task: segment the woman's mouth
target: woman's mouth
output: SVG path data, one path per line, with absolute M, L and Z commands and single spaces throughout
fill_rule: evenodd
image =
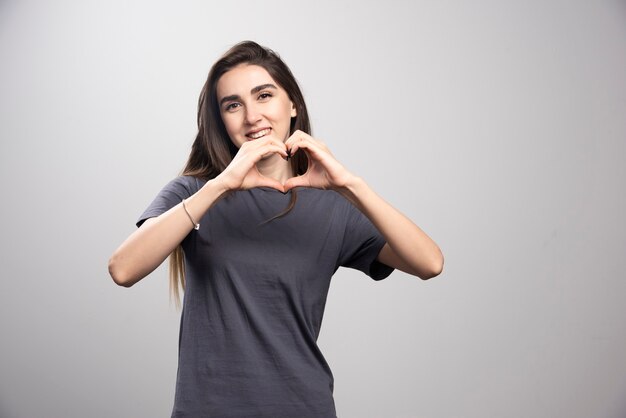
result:
M 272 128 L 266 128 L 259 131 L 251 133 L 246 134 L 246 138 L 247 137 L 253 140 L 258 139 L 270 133 L 271 129 Z

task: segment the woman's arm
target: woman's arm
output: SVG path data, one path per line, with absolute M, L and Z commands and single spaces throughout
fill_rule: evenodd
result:
M 109 261 L 109 272 L 116 284 L 121 286 L 130 287 L 156 269 L 193 229 L 193 225 L 185 211 L 181 202 L 159 216 L 147 219 L 142 225 L 127 238 L 113 254 Z M 185 200 L 185 205 L 191 216 L 197 222 L 225 191 L 217 180 L 210 180 L 197 192 Z
M 408 218 L 384 200 L 373 191 L 362 178 L 353 175 L 346 185 L 336 190 L 350 201 L 365 215 L 369 218 L 372 223 L 385 238 L 387 242 L 381 250 L 377 258 L 380 262 L 426 280 L 440 274 L 443 268 L 444 259 L 441 251 L 435 242 Z
M 189 233 L 194 227 L 181 202 L 159 216 L 148 219 L 122 243 L 109 260 L 109 272 L 116 284 L 127 287 L 131 286 L 149 274 L 164 261 Z M 215 202 L 228 190 L 247 189 L 260 186 L 273 187 L 284 192 L 284 186 L 276 180 L 262 176 L 256 168 L 256 164 L 265 153 L 272 152 L 280 154 L 286 159 L 287 155 L 284 143 L 272 138 L 268 138 L 244 143 L 231 162 L 221 174 L 209 181 L 197 192 L 185 200 L 186 207 L 193 219 L 198 222 Z
M 297 131 L 285 142 L 292 156 L 301 148 L 309 155 L 309 167 L 305 174 L 289 179 L 285 184 L 285 190 L 300 186 L 335 190 L 352 202 L 373 224 L 385 238 L 387 242 L 380 251 L 377 259 L 383 263 L 426 280 L 440 274 L 443 268 L 443 256 L 438 246 L 413 222 L 381 198 L 359 177 L 352 174 L 336 160 L 324 143 L 301 131 Z

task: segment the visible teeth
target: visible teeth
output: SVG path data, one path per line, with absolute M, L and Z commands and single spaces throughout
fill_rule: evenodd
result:
M 266 135 L 270 132 L 270 128 L 248 135 L 250 138 L 257 139 Z

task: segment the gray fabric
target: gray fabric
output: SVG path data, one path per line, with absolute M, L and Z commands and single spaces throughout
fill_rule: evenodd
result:
M 264 221 L 281 212 L 288 206 L 291 192 L 284 194 L 267 186 L 243 191 L 237 191 L 218 201 L 199 221 L 201 228 L 193 231 L 182 242 L 185 257 L 186 285 L 180 327 L 178 372 L 172 417 L 311 417 L 317 418 L 336 417 L 333 395 L 333 375 L 316 342 L 319 334 L 331 276 L 341 265 L 361 270 L 375 280 L 385 279 L 394 269 L 374 260 L 386 241 L 369 220 L 347 200 L 334 191 L 297 187 L 297 204 L 288 214 L 264 224 Z M 180 176 L 166 185 L 138 220 L 137 227 L 147 218 L 158 216 L 198 190 L 205 182 L 192 177 Z

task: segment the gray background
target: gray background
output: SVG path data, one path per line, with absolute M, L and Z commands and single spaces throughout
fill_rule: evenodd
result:
M 397 271 L 380 284 L 355 271 L 341 269 L 333 279 L 319 343 L 335 374 L 338 417 L 626 417 L 625 193 L 626 121 L 626 7 L 623 1 L 547 1 L 307 2 L 250 2 L 61 1 L 55 2 L 4 0 L 0 4 L 0 87 L 2 279 L 0 283 L 0 417 L 167 417 L 171 411 L 176 369 L 179 313 L 168 301 L 167 272 L 164 266 L 132 288 L 116 287 L 106 272 L 109 255 L 134 230 L 134 221 L 164 184 L 182 169 L 194 136 L 197 99 L 210 66 L 232 43 L 251 38 L 278 51 L 298 78 L 310 108 L 315 133 L 347 168 L 365 178 L 374 190 L 421 226 L 442 248 L 446 261 L 443 275 L 426 282 Z

